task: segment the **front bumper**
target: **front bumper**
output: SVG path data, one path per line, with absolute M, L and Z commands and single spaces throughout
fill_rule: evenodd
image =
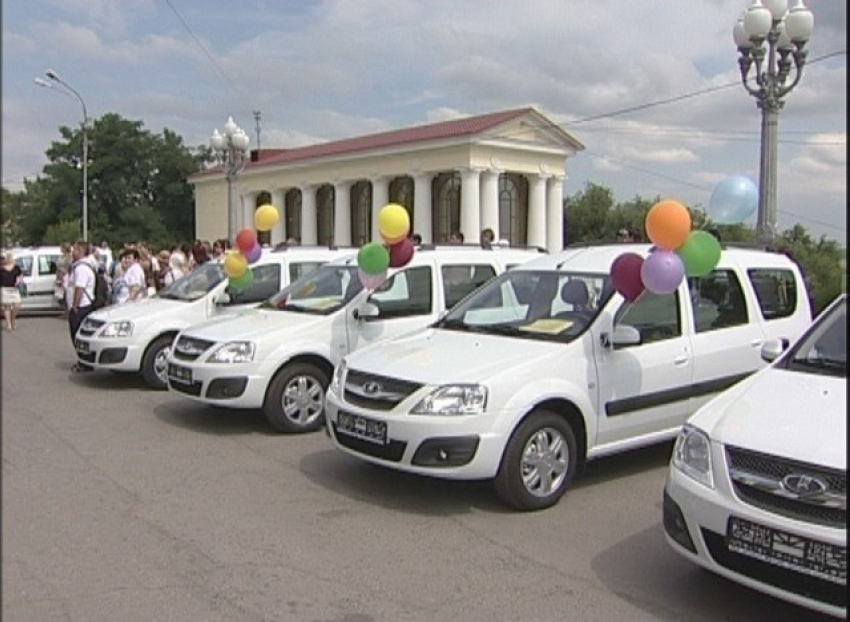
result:
M 727 524 L 732 516 L 776 530 L 841 547 L 845 550 L 844 565 L 846 569 L 846 529 L 834 528 L 789 519 L 740 502 L 735 496 L 727 478 L 718 477 L 715 490 L 706 488 L 671 465 L 664 491 L 664 526 L 666 539 L 674 549 L 686 558 L 726 578 L 789 602 L 831 615 L 841 617 L 846 617 L 846 583 L 840 584 L 730 550 L 726 542 Z M 715 474 L 719 471 L 715 461 Z
M 269 380 L 267 376 L 259 372 L 256 365 L 251 363 L 231 364 L 211 364 L 187 361 L 168 357 L 168 386 L 170 390 L 200 402 L 235 408 L 262 408 Z
M 104 369 L 120 371 L 140 371 L 141 363 L 146 345 L 140 345 L 125 338 L 109 338 L 83 337 L 78 334 L 74 341 L 76 355 L 79 362 L 95 369 Z

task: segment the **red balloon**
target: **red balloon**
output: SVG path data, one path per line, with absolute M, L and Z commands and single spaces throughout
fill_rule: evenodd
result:
M 402 267 L 408 264 L 412 258 L 414 251 L 414 244 L 410 238 L 405 237 L 405 238 L 389 247 L 390 260 L 389 267 L 396 268 Z
M 243 228 L 236 234 L 236 247 L 244 254 L 249 253 L 257 243 L 257 237 L 255 232 L 249 228 Z
M 645 288 L 641 276 L 641 271 L 644 261 L 643 257 L 635 253 L 623 253 L 614 260 L 610 271 L 612 282 L 616 291 L 620 293 L 626 300 L 633 302 L 642 294 Z

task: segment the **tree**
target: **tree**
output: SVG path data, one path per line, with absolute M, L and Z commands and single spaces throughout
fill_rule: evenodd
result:
M 577 193 L 566 200 L 564 233 L 565 245 L 580 242 L 592 242 L 613 238 L 608 236 L 608 222 L 609 214 L 614 206 L 613 192 L 609 189 L 589 182 L 583 192 Z

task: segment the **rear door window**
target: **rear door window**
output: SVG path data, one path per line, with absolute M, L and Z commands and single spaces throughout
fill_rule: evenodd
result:
M 767 320 L 776 319 L 791 316 L 797 307 L 797 283 L 794 274 L 791 270 L 775 268 L 754 268 L 747 271 L 748 277 L 753 286 L 762 315 Z

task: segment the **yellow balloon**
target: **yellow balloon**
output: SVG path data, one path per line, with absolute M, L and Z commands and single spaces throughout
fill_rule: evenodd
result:
M 384 206 L 380 211 L 378 215 L 378 222 L 379 232 L 385 240 L 396 239 L 403 239 L 408 233 L 410 229 L 410 220 L 408 212 L 402 205 L 391 203 Z
M 239 278 L 245 273 L 248 268 L 248 261 L 240 252 L 229 252 L 225 258 L 223 264 L 223 269 L 226 275 L 231 278 Z
M 279 220 L 279 212 L 272 204 L 265 204 L 258 207 L 255 212 L 255 226 L 258 231 L 267 231 L 272 229 Z

